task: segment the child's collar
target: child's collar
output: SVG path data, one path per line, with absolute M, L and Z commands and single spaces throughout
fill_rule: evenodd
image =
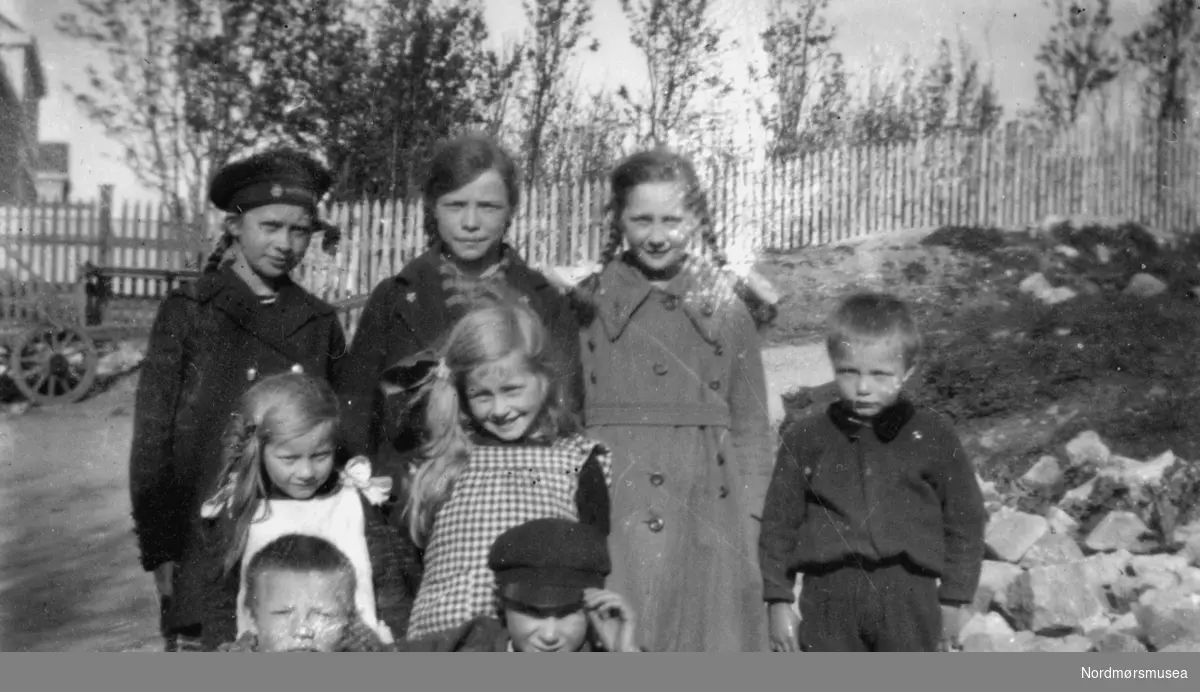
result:
M 879 413 L 870 424 L 879 439 L 886 443 L 895 439 L 906 424 L 915 414 L 915 407 L 906 397 L 901 396 L 896 402 Z M 854 415 L 852 407 L 844 401 L 839 401 L 829 405 L 828 414 L 835 425 L 850 438 L 856 438 L 865 423 Z
M 704 339 L 710 343 L 718 343 L 720 335 L 719 324 L 715 318 L 727 301 L 738 300 L 732 276 L 704 258 L 692 256 L 684 260 L 687 264 L 659 290 L 677 302 Z M 637 267 L 623 256 L 609 263 L 602 272 L 598 287 L 593 297 L 597 315 L 611 341 L 618 339 L 635 313 L 656 288 Z
M 541 436 L 528 436 L 524 437 L 519 440 L 509 441 L 503 440 L 482 429 L 473 429 L 470 433 L 470 437 L 473 444 L 484 447 L 499 447 L 512 445 L 527 446 L 549 446 L 553 442 Z

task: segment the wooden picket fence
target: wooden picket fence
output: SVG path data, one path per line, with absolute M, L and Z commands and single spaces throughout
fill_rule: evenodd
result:
M 705 163 L 699 166 L 713 222 L 728 253 L 735 258 L 750 259 L 766 251 L 786 251 L 893 231 L 946 225 L 1024 227 L 1054 215 L 1091 215 L 1137 221 L 1147 225 L 1189 231 L 1197 227 L 1200 192 L 1200 127 L 1164 130 L 1152 124 L 1134 123 L 1113 127 L 1082 127 L 1056 137 L 1034 135 L 1010 125 L 985 136 L 952 135 L 911 143 L 832 148 L 781 161 Z M 16 281 L 33 273 L 49 284 L 66 285 L 79 280 L 79 267 L 86 261 L 103 266 L 186 269 L 199 267 L 209 246 L 182 241 L 169 214 L 151 205 L 114 204 L 109 190 L 97 203 L 0 209 L 0 256 L 19 259 Z M 421 200 L 366 200 L 329 206 L 326 216 L 344 232 L 337 254 L 322 253 L 318 238 L 295 276 L 323 299 L 336 302 L 363 296 L 428 245 Z M 591 179 L 537 185 L 524 192 L 509 231 L 509 241 L 534 263 L 564 265 L 596 259 L 607 235 L 607 180 Z M 212 240 L 219 231 L 219 215 L 210 212 L 203 224 Z M 0 262 L 0 273 L 13 271 L 12 262 Z M 136 294 L 137 285 L 121 287 Z

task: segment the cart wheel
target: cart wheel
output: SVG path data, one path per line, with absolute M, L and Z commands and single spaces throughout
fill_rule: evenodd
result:
M 59 327 L 46 325 L 36 328 L 20 337 L 12 345 L 10 356 L 10 376 L 18 388 L 31 403 L 46 405 L 77 402 L 90 390 L 97 376 L 98 356 L 94 342 L 87 333 L 70 326 Z

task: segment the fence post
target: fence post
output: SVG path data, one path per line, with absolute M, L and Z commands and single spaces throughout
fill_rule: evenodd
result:
M 109 245 L 112 232 L 112 214 L 114 187 L 112 184 L 100 185 L 99 219 L 98 250 L 98 266 L 105 267 L 109 265 Z

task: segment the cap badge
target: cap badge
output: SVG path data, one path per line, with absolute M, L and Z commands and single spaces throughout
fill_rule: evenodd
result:
M 271 187 L 270 193 L 273 198 L 277 198 L 282 197 L 283 193 L 283 189 L 281 185 L 276 184 Z

